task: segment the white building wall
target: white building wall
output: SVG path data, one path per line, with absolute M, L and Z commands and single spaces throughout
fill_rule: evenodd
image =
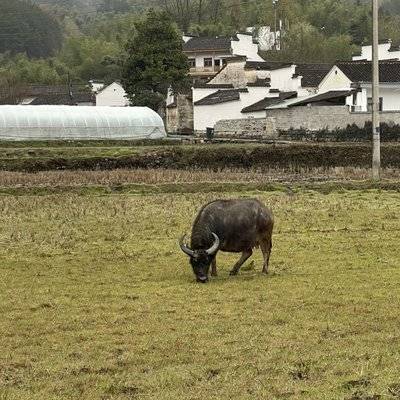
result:
M 271 88 L 278 89 L 282 91 L 291 91 L 299 89 L 299 79 L 295 78 L 295 79 L 292 78 L 295 73 L 295 64 L 290 66 L 286 67 L 275 70 L 270 71 L 271 84 Z
M 354 96 L 351 96 L 347 97 L 346 101 L 346 105 L 348 105 L 353 112 L 367 112 L 367 91 L 366 89 L 362 89 L 362 90 L 356 93 L 356 97 L 354 102 Z
M 198 132 L 204 132 L 207 127 L 214 127 L 217 121 L 228 119 L 243 119 L 258 115 L 262 117 L 266 112 L 247 114 L 240 113 L 242 109 L 259 101 L 267 97 L 277 97 L 276 93 L 270 94 L 268 88 L 262 87 L 249 87 L 249 92 L 240 93 L 240 100 L 225 103 L 210 105 L 204 105 L 198 106 L 194 105 L 194 130 Z
M 258 54 L 259 47 L 257 43 L 253 43 L 253 38 L 252 34 L 237 34 L 238 41 L 232 41 L 231 44 L 233 54 L 239 56 L 246 56 L 249 61 L 265 61 Z
M 271 31 L 271 27 L 267 26 L 263 26 L 257 29 L 257 36 L 258 46 L 260 50 L 265 51 L 271 50 L 274 48 L 275 42 L 275 33 Z M 249 31 L 253 33 L 256 28 L 247 28 L 251 30 Z
M 333 90 L 350 90 L 352 87 L 352 82 L 347 77 L 336 65 L 325 78 L 322 82 L 319 88 L 319 92 L 322 93 Z M 400 84 L 385 84 L 381 83 L 380 88 L 380 95 L 383 99 L 383 111 L 396 111 L 400 110 Z M 360 112 L 367 112 L 368 108 L 368 98 L 372 98 L 372 89 L 370 84 L 363 84 L 361 91 L 357 95 L 355 104 L 354 105 L 352 96 L 347 100 L 346 104 L 356 106 L 353 111 Z
M 391 42 L 386 42 L 388 43 L 383 43 L 379 44 L 379 48 L 378 52 L 379 56 L 379 60 L 398 59 L 400 60 L 400 51 L 388 52 L 391 47 Z M 354 56 L 353 59 L 354 61 L 361 60 L 366 60 L 371 61 L 372 59 L 372 45 L 367 45 L 369 46 L 362 46 L 361 56 Z
M 203 68 L 205 67 L 204 63 L 204 59 L 207 58 L 211 58 L 213 61 L 213 66 L 215 66 L 215 60 L 220 60 L 220 66 L 222 67 L 224 58 L 225 59 L 230 58 L 233 56 L 229 53 L 207 52 L 201 52 L 197 53 L 186 53 L 187 57 L 190 59 L 195 59 L 196 63 L 196 68 Z
M 193 88 L 193 103 L 197 102 L 197 101 L 202 99 L 213 93 L 214 93 L 219 89 L 213 88 Z
M 390 87 L 386 88 L 385 86 L 381 86 L 380 91 L 380 97 L 383 97 L 383 111 L 399 111 L 400 109 L 400 85 L 397 85 L 397 87 Z M 368 97 L 372 97 L 372 88 L 368 90 L 367 89 L 367 93 Z
M 332 69 L 319 85 L 318 92 L 322 93 L 333 90 L 351 90 L 351 82 L 347 76 L 335 65 Z
M 383 99 L 383 111 L 400 111 L 400 85 L 380 85 L 380 95 Z M 364 94 L 365 92 L 364 98 L 365 106 L 363 111 L 367 111 L 368 98 L 372 98 L 372 86 L 365 87 L 364 85 L 363 90 Z
M 96 106 L 105 106 L 122 107 L 129 106 L 129 101 L 126 93 L 122 86 L 118 83 L 114 82 L 96 95 Z

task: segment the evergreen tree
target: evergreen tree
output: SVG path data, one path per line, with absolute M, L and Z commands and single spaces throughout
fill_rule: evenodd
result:
M 61 29 L 56 21 L 38 7 L 28 2 L 19 0 L 0 0 L 0 53 L 9 52 L 13 54 L 18 53 L 25 53 L 30 57 L 48 57 L 54 54 L 60 47 L 62 43 L 62 34 Z
M 179 93 L 189 86 L 187 57 L 182 53 L 182 40 L 170 18 L 165 12 L 158 12 L 150 10 L 145 19 L 136 25 L 136 33 L 126 46 L 127 55 L 122 67 L 122 83 L 133 105 L 147 106 L 158 112 L 165 100 L 170 86 L 174 92 Z

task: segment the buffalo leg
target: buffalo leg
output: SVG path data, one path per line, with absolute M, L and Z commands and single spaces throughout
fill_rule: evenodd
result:
M 262 241 L 260 245 L 263 254 L 264 260 L 263 268 L 262 272 L 266 274 L 268 274 L 269 265 L 269 261 L 271 253 L 272 247 L 272 241 L 271 239 L 267 239 L 267 240 Z
M 231 272 L 230 271 L 230 275 L 237 275 L 241 267 L 250 256 L 251 258 L 252 252 L 252 250 L 250 249 L 248 250 L 243 252 L 241 257 L 239 261 L 235 264 Z
M 212 269 L 211 270 L 211 276 L 216 277 L 218 275 L 217 272 L 216 257 L 214 257 L 214 258 L 211 265 Z

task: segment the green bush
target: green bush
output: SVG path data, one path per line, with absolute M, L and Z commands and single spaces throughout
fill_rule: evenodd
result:
M 279 131 L 280 138 L 288 140 L 306 141 L 325 142 L 364 142 L 371 141 L 372 133 L 372 122 L 367 122 L 362 129 L 354 124 L 348 126 L 344 129 L 329 130 L 325 129 L 317 131 L 309 131 L 305 129 L 292 129 L 288 131 Z M 400 125 L 389 125 L 384 122 L 381 126 L 381 142 L 395 142 L 400 141 Z

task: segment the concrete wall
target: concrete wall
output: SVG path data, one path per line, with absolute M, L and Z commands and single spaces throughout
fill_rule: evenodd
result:
M 371 113 L 350 113 L 348 106 L 317 106 L 315 107 L 295 107 L 287 109 L 266 110 L 266 118 L 253 119 L 231 120 L 222 120 L 217 122 L 215 126 L 215 134 L 218 136 L 240 136 L 274 138 L 279 137 L 279 131 L 288 131 L 292 129 L 305 129 L 311 131 L 316 131 L 324 129 L 332 130 L 345 128 L 349 125 L 355 124 L 361 128 L 365 125 L 366 122 L 371 120 Z M 396 124 L 400 124 L 400 112 L 383 112 L 381 115 L 381 121 L 390 125 Z

